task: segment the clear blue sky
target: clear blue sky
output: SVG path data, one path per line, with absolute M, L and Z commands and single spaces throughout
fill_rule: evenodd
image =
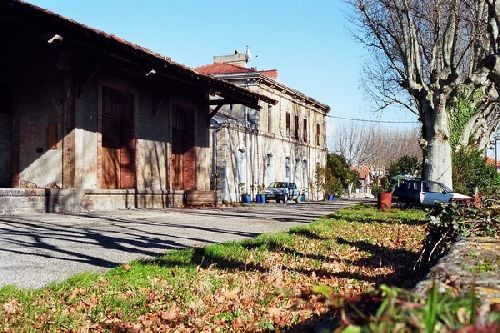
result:
M 169 57 L 175 61 L 193 67 L 210 63 L 214 55 L 230 54 L 236 49 L 244 52 L 246 44 L 250 46 L 254 58 L 249 65 L 261 69 L 278 68 L 281 82 L 331 106 L 331 114 L 343 117 L 404 121 L 415 120 L 412 114 L 404 110 L 379 113 L 372 112 L 370 102 L 363 98 L 363 91 L 359 88 L 361 67 L 366 57 L 366 51 L 353 40 L 346 28 L 348 24 L 345 13 L 348 9 L 342 0 L 151 0 L 147 1 L 127 0 L 28 0 L 30 2 L 80 22 L 116 35 Z M 345 122 L 329 118 L 328 129 L 329 143 L 336 127 L 343 126 Z M 394 127 L 404 125 L 386 125 Z

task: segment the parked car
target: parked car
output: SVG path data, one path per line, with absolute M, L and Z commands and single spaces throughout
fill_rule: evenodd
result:
M 272 182 L 264 191 L 266 203 L 271 200 L 276 200 L 277 203 L 281 202 L 281 201 L 285 203 L 289 200 L 294 200 L 298 203 L 298 198 L 300 194 L 298 189 L 295 183 L 291 182 Z
M 473 202 L 473 198 L 469 196 L 455 192 L 442 183 L 431 181 L 426 181 L 419 178 L 413 178 L 409 179 L 401 179 L 398 186 L 395 187 L 392 194 L 394 201 L 404 204 L 415 204 L 427 206 L 437 203 L 448 203 L 455 202 L 461 204 L 469 204 Z

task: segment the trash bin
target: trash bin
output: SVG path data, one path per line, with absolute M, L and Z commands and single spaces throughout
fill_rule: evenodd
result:
M 265 203 L 265 194 L 257 194 L 255 199 L 256 203 Z
M 248 194 L 242 194 L 241 197 L 241 202 L 243 203 L 247 203 L 247 204 L 251 202 L 251 196 Z
M 335 195 L 331 194 L 329 194 L 328 197 L 328 201 L 334 201 L 335 199 Z
M 305 194 L 302 194 L 298 196 L 298 202 L 305 202 Z
M 379 193 L 378 194 L 378 209 L 381 210 L 388 210 L 391 208 L 392 200 L 392 193 L 390 192 L 381 192 Z

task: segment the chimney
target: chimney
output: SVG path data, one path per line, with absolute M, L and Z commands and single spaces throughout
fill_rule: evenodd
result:
M 234 54 L 229 55 L 215 56 L 213 58 L 214 63 L 224 63 L 231 64 L 242 67 L 246 67 L 247 63 L 246 60 L 246 56 L 244 53 L 240 53 L 236 50 L 235 49 Z

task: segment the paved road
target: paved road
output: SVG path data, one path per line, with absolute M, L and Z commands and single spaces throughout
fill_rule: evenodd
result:
M 308 223 L 341 207 L 356 202 L 339 200 L 334 202 L 327 202 L 292 204 L 270 204 L 247 207 L 214 209 L 124 210 L 120 211 L 80 214 L 36 214 L 12 216 L 0 216 L 0 285 L 13 284 L 20 287 L 33 288 L 40 287 L 50 282 L 62 280 L 78 272 L 91 271 L 101 271 L 138 258 L 151 257 L 171 249 L 201 246 L 205 244 L 254 237 L 261 233 L 286 230 L 293 226 Z

